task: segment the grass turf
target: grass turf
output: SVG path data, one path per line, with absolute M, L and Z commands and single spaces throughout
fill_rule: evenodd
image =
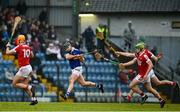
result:
M 166 104 L 164 108 L 160 108 L 159 104 L 147 103 L 143 105 L 142 105 L 135 103 L 121 103 L 123 104 L 117 103 L 44 103 L 40 102 L 40 103 L 34 106 L 30 106 L 28 102 L 0 102 L 0 111 L 180 111 L 180 104 Z

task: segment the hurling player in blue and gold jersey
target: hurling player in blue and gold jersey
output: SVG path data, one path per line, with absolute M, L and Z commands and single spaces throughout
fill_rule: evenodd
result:
M 85 86 L 96 87 L 103 93 L 104 92 L 103 85 L 101 84 L 97 84 L 93 82 L 89 81 L 85 81 L 85 80 L 82 74 L 83 72 L 82 65 L 81 67 L 81 62 L 85 61 L 84 60 L 84 57 L 82 52 L 80 50 L 76 49 L 73 47 L 72 46 L 70 42 L 65 42 L 64 44 L 64 48 L 67 53 L 66 52 L 65 57 L 68 61 L 69 59 L 69 63 L 72 70 L 71 74 L 69 78 L 69 86 L 66 93 L 63 97 L 65 98 L 63 99 L 67 99 L 69 97 L 70 93 L 72 90 L 74 86 L 75 81 L 77 81 L 81 86 Z

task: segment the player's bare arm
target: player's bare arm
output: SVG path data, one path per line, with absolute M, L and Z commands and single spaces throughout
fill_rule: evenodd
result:
M 133 65 L 136 61 L 137 59 L 135 57 L 134 59 L 126 63 L 121 63 L 120 62 L 119 67 L 123 67 L 121 68 L 125 67 L 124 68 L 128 66 Z
M 79 58 L 83 56 L 81 55 L 75 55 L 67 54 L 66 53 L 65 58 L 69 60 L 73 59 L 76 60 L 74 59 L 79 59 Z
M 153 55 L 151 57 L 154 61 L 158 62 L 162 57 L 161 55 L 157 56 Z
M 10 51 L 10 46 L 12 45 L 8 42 L 6 46 L 6 54 L 15 54 L 16 53 L 12 48 Z
M 82 62 L 85 60 L 85 59 L 83 54 L 80 54 L 76 55 L 77 56 L 73 59 L 77 59 Z
M 151 58 L 155 61 L 157 62 L 158 60 L 158 58 L 154 55 L 152 54 Z
M 117 56 L 118 55 L 121 56 L 119 55 L 123 56 L 130 57 L 135 57 L 135 53 L 123 52 L 117 51 L 115 52 Z

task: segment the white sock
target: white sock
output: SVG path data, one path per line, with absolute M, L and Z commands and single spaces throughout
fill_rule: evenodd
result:
M 28 89 L 31 90 L 32 86 L 33 85 L 28 85 Z
M 34 97 L 31 97 L 31 100 L 34 101 Z
M 32 102 L 33 101 L 37 100 L 36 97 L 31 97 Z

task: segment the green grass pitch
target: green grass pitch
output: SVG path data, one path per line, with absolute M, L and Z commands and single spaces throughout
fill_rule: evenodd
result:
M 159 104 L 151 103 L 152 104 L 148 103 L 141 105 L 137 103 L 56 103 L 44 103 L 40 102 L 40 103 L 34 106 L 30 106 L 29 103 L 30 102 L 0 102 L 0 111 L 24 111 L 22 112 L 32 111 L 67 111 L 65 112 L 70 111 L 95 111 L 109 111 L 113 112 L 118 111 L 178 111 L 180 112 L 180 104 L 166 104 L 164 108 L 160 108 Z

